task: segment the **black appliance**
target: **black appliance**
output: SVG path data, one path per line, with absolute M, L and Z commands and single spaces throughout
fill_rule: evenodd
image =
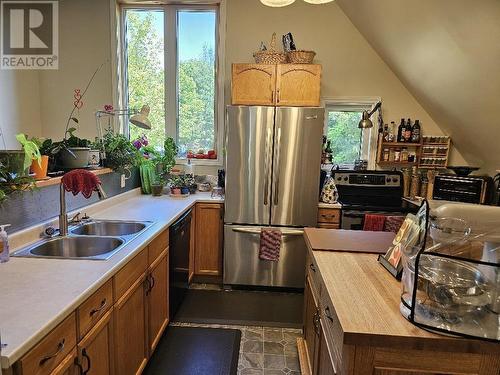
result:
M 491 177 L 485 176 L 461 176 L 444 174 L 446 175 L 437 175 L 435 178 L 433 194 L 433 198 L 437 200 L 444 200 L 480 204 L 488 204 L 492 181 Z
M 190 245 L 191 209 L 178 219 L 175 223 L 170 226 L 169 233 L 170 237 L 169 254 L 169 305 L 170 317 L 173 318 L 184 298 L 189 288 L 189 261 Z
M 492 204 L 498 206 L 500 206 L 500 173 L 498 173 L 494 178 L 494 188 Z
M 415 211 L 419 209 L 403 202 L 403 178 L 401 172 L 393 171 L 352 171 L 340 170 L 331 172 L 334 177 L 339 196 L 339 201 L 342 205 L 341 225 L 341 229 L 359 230 L 363 229 L 365 214 L 381 214 L 391 216 L 404 216 L 409 212 Z

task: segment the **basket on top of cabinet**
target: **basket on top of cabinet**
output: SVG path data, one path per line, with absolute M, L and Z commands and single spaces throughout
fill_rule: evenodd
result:
M 315 64 L 232 64 L 232 105 L 239 105 L 287 106 L 320 106 L 320 86 L 322 69 L 321 65 Z

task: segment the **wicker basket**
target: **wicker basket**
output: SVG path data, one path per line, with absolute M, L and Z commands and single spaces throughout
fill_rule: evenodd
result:
M 276 33 L 273 33 L 271 41 L 269 50 L 255 52 L 253 55 L 257 64 L 278 64 L 287 62 L 287 56 L 285 53 L 276 51 Z
M 313 51 L 297 50 L 295 51 L 291 51 L 287 52 L 287 58 L 289 63 L 296 64 L 308 64 L 312 63 L 316 53 Z

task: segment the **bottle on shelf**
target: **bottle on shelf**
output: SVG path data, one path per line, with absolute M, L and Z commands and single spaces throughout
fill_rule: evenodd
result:
M 406 127 L 404 118 L 402 118 L 399 126 L 398 127 L 397 142 L 404 142 L 404 136 L 406 129 Z
M 325 155 L 326 163 L 332 163 L 333 159 L 333 152 L 331 148 L 331 141 L 329 140 L 328 139 L 325 151 Z
M 415 143 L 419 143 L 420 141 L 420 137 L 421 129 L 419 120 L 415 120 L 415 122 L 412 131 L 411 142 Z
M 389 140 L 389 128 L 388 124 L 385 124 L 383 130 L 383 140 L 386 142 L 390 141 Z
M 394 121 L 391 121 L 391 123 L 389 127 L 388 134 L 388 142 L 394 142 L 395 140 L 396 125 Z
M 410 118 L 408 118 L 405 129 L 404 138 L 404 142 L 411 142 L 412 138 L 412 127 Z
M 322 145 L 322 149 L 321 164 L 326 164 L 326 147 L 327 137 L 325 136 L 323 136 Z

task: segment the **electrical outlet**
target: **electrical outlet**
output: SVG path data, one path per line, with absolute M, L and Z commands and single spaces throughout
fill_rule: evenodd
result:
M 125 174 L 121 174 L 120 183 L 121 188 L 125 188 L 125 183 L 126 179 L 125 178 Z

